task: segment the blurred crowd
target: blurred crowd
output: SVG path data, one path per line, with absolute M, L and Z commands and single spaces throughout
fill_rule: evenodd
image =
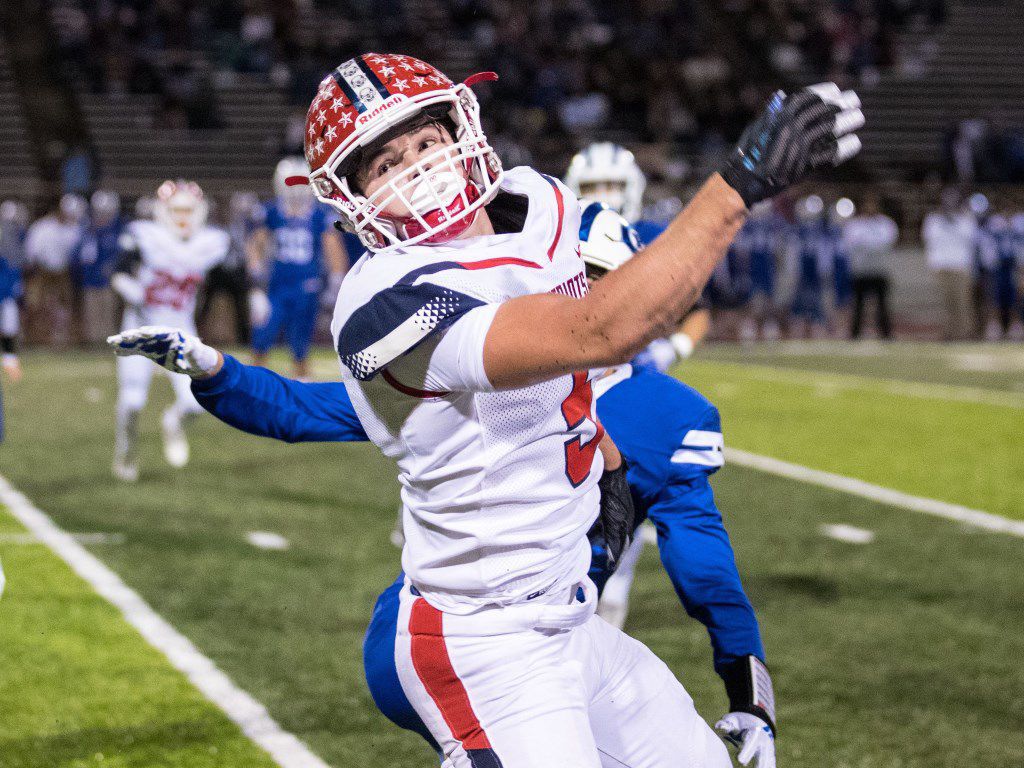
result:
M 897 260 L 892 257 L 901 235 L 894 219 L 882 211 L 887 204 L 870 190 L 854 201 L 844 197 L 829 203 L 816 195 L 757 206 L 706 290 L 717 336 L 747 341 L 784 338 L 890 338 L 894 334 L 893 285 Z M 61 346 L 97 344 L 116 331 L 122 309 L 110 285 L 123 227 L 132 218 L 150 218 L 152 199 L 143 197 L 127 212 L 116 194 L 101 189 L 88 198 L 65 194 L 49 211 L 31 221 L 25 205 L 12 199 L 0 204 L 0 278 L 14 287 L 23 318 L 24 338 L 29 343 Z M 946 188 L 937 207 L 925 216 L 920 233 L 934 293 L 932 325 L 944 339 L 1024 339 L 1022 287 L 1024 276 L 1024 211 L 992 210 L 982 194 L 964 200 L 956 188 Z M 232 236 L 232 255 L 208 277 L 197 313 L 200 330 L 214 338 L 245 345 L 250 335 L 246 241 L 257 225 L 262 207 L 254 193 L 237 193 L 215 212 L 214 221 Z M 644 210 L 648 220 L 668 217 L 679 207 L 663 203 Z M 208 324 L 211 307 L 218 294 L 227 302 L 217 327 Z M 356 242 L 345 240 L 350 261 L 362 251 Z
M 838 82 L 849 82 L 853 79 L 868 83 L 876 80 L 880 70 L 892 67 L 911 73 L 919 71 L 936 50 L 933 34 L 945 19 L 947 0 L 725 0 L 724 7 L 735 20 L 737 29 L 746 36 L 752 52 L 780 72 L 796 74 L 811 72 Z
M 945 15 L 945 0 L 732 0 L 700 10 L 694 0 L 638 0 L 628 3 L 602 3 L 595 0 L 552 0 L 527 4 L 501 0 L 356 0 L 343 3 L 309 0 L 53 0 L 49 14 L 58 39 L 61 64 L 69 81 L 95 93 L 152 93 L 160 98 L 158 126 L 212 128 L 219 126 L 216 85 L 240 74 L 254 75 L 279 85 L 298 108 L 282 142 L 286 154 L 299 149 L 305 105 L 323 73 L 343 59 L 369 49 L 395 49 L 432 61 L 456 74 L 466 74 L 481 61 L 502 73 L 485 106 L 489 136 L 510 164 L 562 165 L 580 142 L 599 137 L 624 142 L 669 141 L 675 156 L 663 163 L 666 177 L 682 177 L 689 166 L 719 155 L 782 79 L 805 70 L 839 79 L 861 77 L 910 55 L 900 43 L 905 29 L 933 29 Z M 733 22 L 741 44 L 719 25 Z

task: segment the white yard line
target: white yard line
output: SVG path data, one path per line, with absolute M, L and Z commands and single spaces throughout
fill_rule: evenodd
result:
M 733 369 L 746 373 L 759 380 L 815 387 L 827 382 L 839 388 L 856 389 L 869 389 L 899 396 L 987 405 L 1019 409 L 1024 409 L 1024 394 L 984 388 L 909 381 L 852 374 L 843 374 L 804 369 L 785 369 L 759 364 L 708 361 L 699 362 Z M 685 378 L 685 369 L 683 369 L 681 378 Z
M 1024 521 L 1016 521 L 991 513 L 933 499 L 913 495 L 846 476 L 823 471 L 734 448 L 725 447 L 726 462 L 750 468 L 861 497 L 877 502 L 943 518 L 986 530 L 1024 538 Z
M 256 547 L 261 549 L 272 550 L 286 550 L 290 545 L 288 539 L 276 533 L 264 531 L 252 531 L 246 534 L 246 541 Z
M 30 532 L 59 556 L 100 595 L 113 604 L 149 644 L 164 654 L 173 666 L 186 675 L 196 688 L 240 727 L 244 734 L 268 753 L 281 768 L 328 768 L 327 764 L 293 734 L 286 731 L 271 717 L 263 705 L 239 687 L 189 640 L 158 614 L 113 572 L 25 497 L 0 475 L 0 501 Z
M 875 537 L 875 533 L 869 530 L 845 524 L 824 524 L 820 526 L 820 530 L 823 535 L 841 542 L 855 544 L 866 544 L 871 543 Z
M 125 543 L 125 536 L 121 533 L 88 532 L 68 534 L 80 544 L 104 545 L 119 545 Z M 27 545 L 44 544 L 37 536 L 29 532 L 19 532 L 17 533 L 0 533 L 0 544 Z

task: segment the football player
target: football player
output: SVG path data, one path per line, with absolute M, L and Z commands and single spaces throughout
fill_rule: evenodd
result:
M 24 294 L 20 270 L 17 265 L 7 258 L 4 253 L 0 251 L 0 364 L 5 375 L 14 384 L 21 379 L 22 371 L 17 354 L 17 341 L 20 328 L 20 318 L 18 302 Z M 2 393 L 0 391 L 0 443 L 4 437 L 4 421 Z M 8 226 L 1 222 L 0 226 Z
M 642 244 L 651 242 L 666 229 L 666 224 L 649 219 L 641 219 L 642 204 L 647 181 L 632 152 L 611 142 L 598 142 L 590 145 L 573 157 L 564 178 L 566 184 L 578 198 L 603 203 L 627 219 Z M 709 307 L 703 298 L 689 310 L 677 329 L 666 339 L 653 344 L 645 353 L 648 358 L 647 363 L 665 370 L 678 360 L 688 358 L 710 330 L 711 316 Z
M 823 199 L 817 195 L 810 195 L 799 200 L 796 205 L 796 222 L 791 231 L 789 247 L 789 271 L 795 282 L 791 313 L 793 324 L 791 335 L 801 338 L 806 337 L 820 338 L 825 336 L 825 315 L 823 305 L 823 294 L 824 282 L 831 269 L 831 250 L 827 234 Z
M 252 334 L 254 363 L 265 366 L 268 353 L 283 331 L 293 358 L 296 378 L 306 378 L 308 374 L 307 358 L 324 289 L 325 259 L 329 274 L 328 283 L 333 299 L 344 274 L 344 252 L 339 235 L 332 227 L 325 208 L 318 204 L 306 185 L 289 186 L 286 182 L 289 177 L 307 175 L 308 167 L 301 157 L 286 157 L 277 164 L 274 175 L 275 200 L 266 207 L 263 225 L 254 232 L 249 242 L 249 269 L 256 282 L 266 285 L 266 293 L 257 291 L 250 299 L 256 322 Z
M 728 754 L 676 679 L 647 648 L 594 616 L 596 588 L 587 576 L 591 555 L 588 533 L 597 521 L 613 562 L 629 542 L 621 500 L 627 468 L 595 419 L 590 369 L 626 362 L 649 342 L 671 330 L 695 299 L 741 225 L 749 205 L 773 195 L 818 167 L 836 164 L 857 153 L 862 115 L 855 95 L 828 84 L 775 96 L 727 161 L 656 241 L 589 291 L 578 254 L 579 204 L 562 184 L 523 167 L 505 173 L 482 132 L 471 80 L 457 85 L 427 63 L 405 56 L 367 54 L 346 62 L 324 79 L 308 114 L 306 152 L 317 197 L 336 208 L 369 250 L 351 269 L 340 289 L 332 327 L 347 392 L 364 433 L 398 464 L 405 512 L 405 545 L 394 658 L 402 688 L 452 768 L 549 766 L 557 763 L 595 768 L 612 760 L 635 766 L 728 766 Z M 141 329 L 111 339 L 121 355 L 141 354 L 201 378 L 218 373 L 224 358 L 189 335 Z
M 110 284 L 125 302 L 122 329 L 149 324 L 171 325 L 193 333 L 196 294 L 208 271 L 223 260 L 228 253 L 229 239 L 225 232 L 207 225 L 208 205 L 199 186 L 192 181 L 165 181 L 157 190 L 153 221 L 139 219 L 129 224 L 120 241 L 120 253 Z M 118 391 L 113 475 L 122 481 L 135 482 L 139 473 L 136 446 L 138 415 L 147 401 L 150 382 L 154 369 L 143 358 L 125 357 L 117 360 Z M 191 393 L 188 376 L 168 373 L 175 395 L 175 402 L 164 411 L 161 420 L 164 458 L 173 468 L 185 467 L 189 458 L 189 446 L 184 431 L 184 423 L 202 410 Z

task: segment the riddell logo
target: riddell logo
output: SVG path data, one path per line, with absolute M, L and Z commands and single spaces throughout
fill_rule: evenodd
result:
M 371 111 L 361 114 L 357 119 L 357 125 L 361 126 L 378 115 L 408 100 L 406 96 L 398 94 L 392 96 Z

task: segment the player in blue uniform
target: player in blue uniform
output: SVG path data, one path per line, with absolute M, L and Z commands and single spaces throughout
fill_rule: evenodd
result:
M 252 332 L 252 346 L 256 365 L 265 365 L 269 351 L 283 332 L 294 361 L 295 375 L 300 379 L 308 376 L 307 358 L 325 285 L 324 273 L 328 272 L 328 289 L 336 293 L 344 272 L 343 248 L 338 234 L 331 225 L 326 210 L 315 201 L 306 185 L 289 186 L 286 182 L 290 176 L 305 176 L 309 169 L 301 158 L 285 158 L 279 162 L 275 171 L 274 184 L 277 197 L 266 209 L 263 225 L 254 232 L 249 245 L 250 269 L 254 277 L 265 276 L 266 293 L 256 292 L 251 298 L 256 328 Z M 272 253 L 272 263 L 267 274 L 266 260 Z
M 5 374 L 13 382 L 20 380 L 22 372 L 16 352 L 17 337 L 20 329 L 20 323 L 18 302 L 22 296 L 23 290 L 20 270 L 14 262 L 16 255 L 15 250 L 0 249 L 0 363 Z M 4 240 L 5 230 L 13 233 L 14 219 L 7 222 L 0 222 L 0 241 Z M 0 443 L 4 436 L 4 422 L 2 394 L 0 392 Z
M 1018 215 L 1009 220 L 1005 215 L 997 214 L 989 217 L 980 232 L 978 249 L 979 261 L 987 278 L 987 284 L 997 316 L 991 320 L 985 334 L 990 338 L 999 338 L 1007 335 L 1016 317 L 1019 299 L 1017 281 L 1021 249 L 1024 242 L 1024 216 Z
M 765 201 L 752 207 L 749 217 L 735 240 L 734 245 L 747 287 L 745 302 L 746 316 L 740 331 L 741 340 L 751 341 L 761 338 L 775 341 L 779 336 L 778 310 L 775 301 L 778 257 L 781 251 L 781 241 L 786 228 L 785 220 L 775 211 L 772 201 Z
M 587 146 L 573 157 L 563 180 L 578 198 L 604 204 L 624 217 L 631 226 L 641 244 L 650 243 L 659 236 L 682 206 L 666 205 L 665 216 L 641 219 L 643 198 L 647 181 L 632 152 L 611 142 L 598 142 Z M 677 331 L 663 344 L 653 350 L 660 360 L 672 358 L 665 368 L 678 359 L 686 359 L 710 331 L 710 308 L 703 296 L 681 322 Z M 581 227 L 581 239 L 586 240 L 587 225 L 584 221 Z
M 832 332 L 835 337 L 843 334 L 850 326 L 850 310 L 853 293 L 853 288 L 849 254 L 843 242 L 842 230 L 844 222 L 852 215 L 852 205 L 848 205 L 849 201 L 844 199 L 836 202 L 830 209 L 829 214 L 824 223 L 824 235 L 825 245 L 831 257 L 830 263 L 833 293 L 833 313 L 831 319 Z
M 755 758 L 758 768 L 774 768 L 774 697 L 756 617 L 742 587 L 727 534 L 714 500 L 709 478 L 723 464 L 723 442 L 717 409 L 695 390 L 647 365 L 626 365 L 613 370 L 596 385 L 598 415 L 629 464 L 629 482 L 637 509 L 647 515 L 657 530 L 662 561 L 686 611 L 706 625 L 712 642 L 715 669 L 724 681 L 732 710 L 718 725 L 726 738 L 739 745 L 743 765 Z M 202 406 L 218 418 L 243 431 L 290 442 L 348 442 L 368 439 L 342 383 L 299 383 L 225 356 L 223 366 L 214 377 L 194 380 L 193 391 Z M 378 599 L 363 648 L 367 679 L 375 704 L 397 725 L 418 732 L 433 744 L 433 740 L 406 698 L 395 670 L 394 649 L 399 593 L 403 580 L 402 574 Z M 619 252 L 602 260 L 600 269 L 611 269 L 624 261 L 636 248 L 635 236 L 621 218 L 593 217 L 587 235 Z M 602 547 L 596 543 L 591 578 L 603 586 L 611 574 Z M 596 260 L 588 258 L 588 270 Z
M 93 344 L 101 343 L 117 326 L 115 295 L 109 284 L 121 250 L 119 243 L 124 227 L 120 214 L 120 197 L 115 193 L 104 190 L 97 190 L 90 199 L 90 219 L 71 254 L 70 263 L 72 278 L 78 292 L 80 316 L 80 327 L 81 341 Z
M 796 222 L 790 235 L 790 255 L 791 271 L 795 274 L 796 280 L 791 309 L 793 324 L 792 335 L 799 337 L 807 336 L 822 337 L 825 332 L 825 316 L 823 304 L 823 293 L 825 281 L 830 265 L 831 252 L 828 246 L 824 216 L 824 202 L 816 194 L 799 200 L 796 207 Z

